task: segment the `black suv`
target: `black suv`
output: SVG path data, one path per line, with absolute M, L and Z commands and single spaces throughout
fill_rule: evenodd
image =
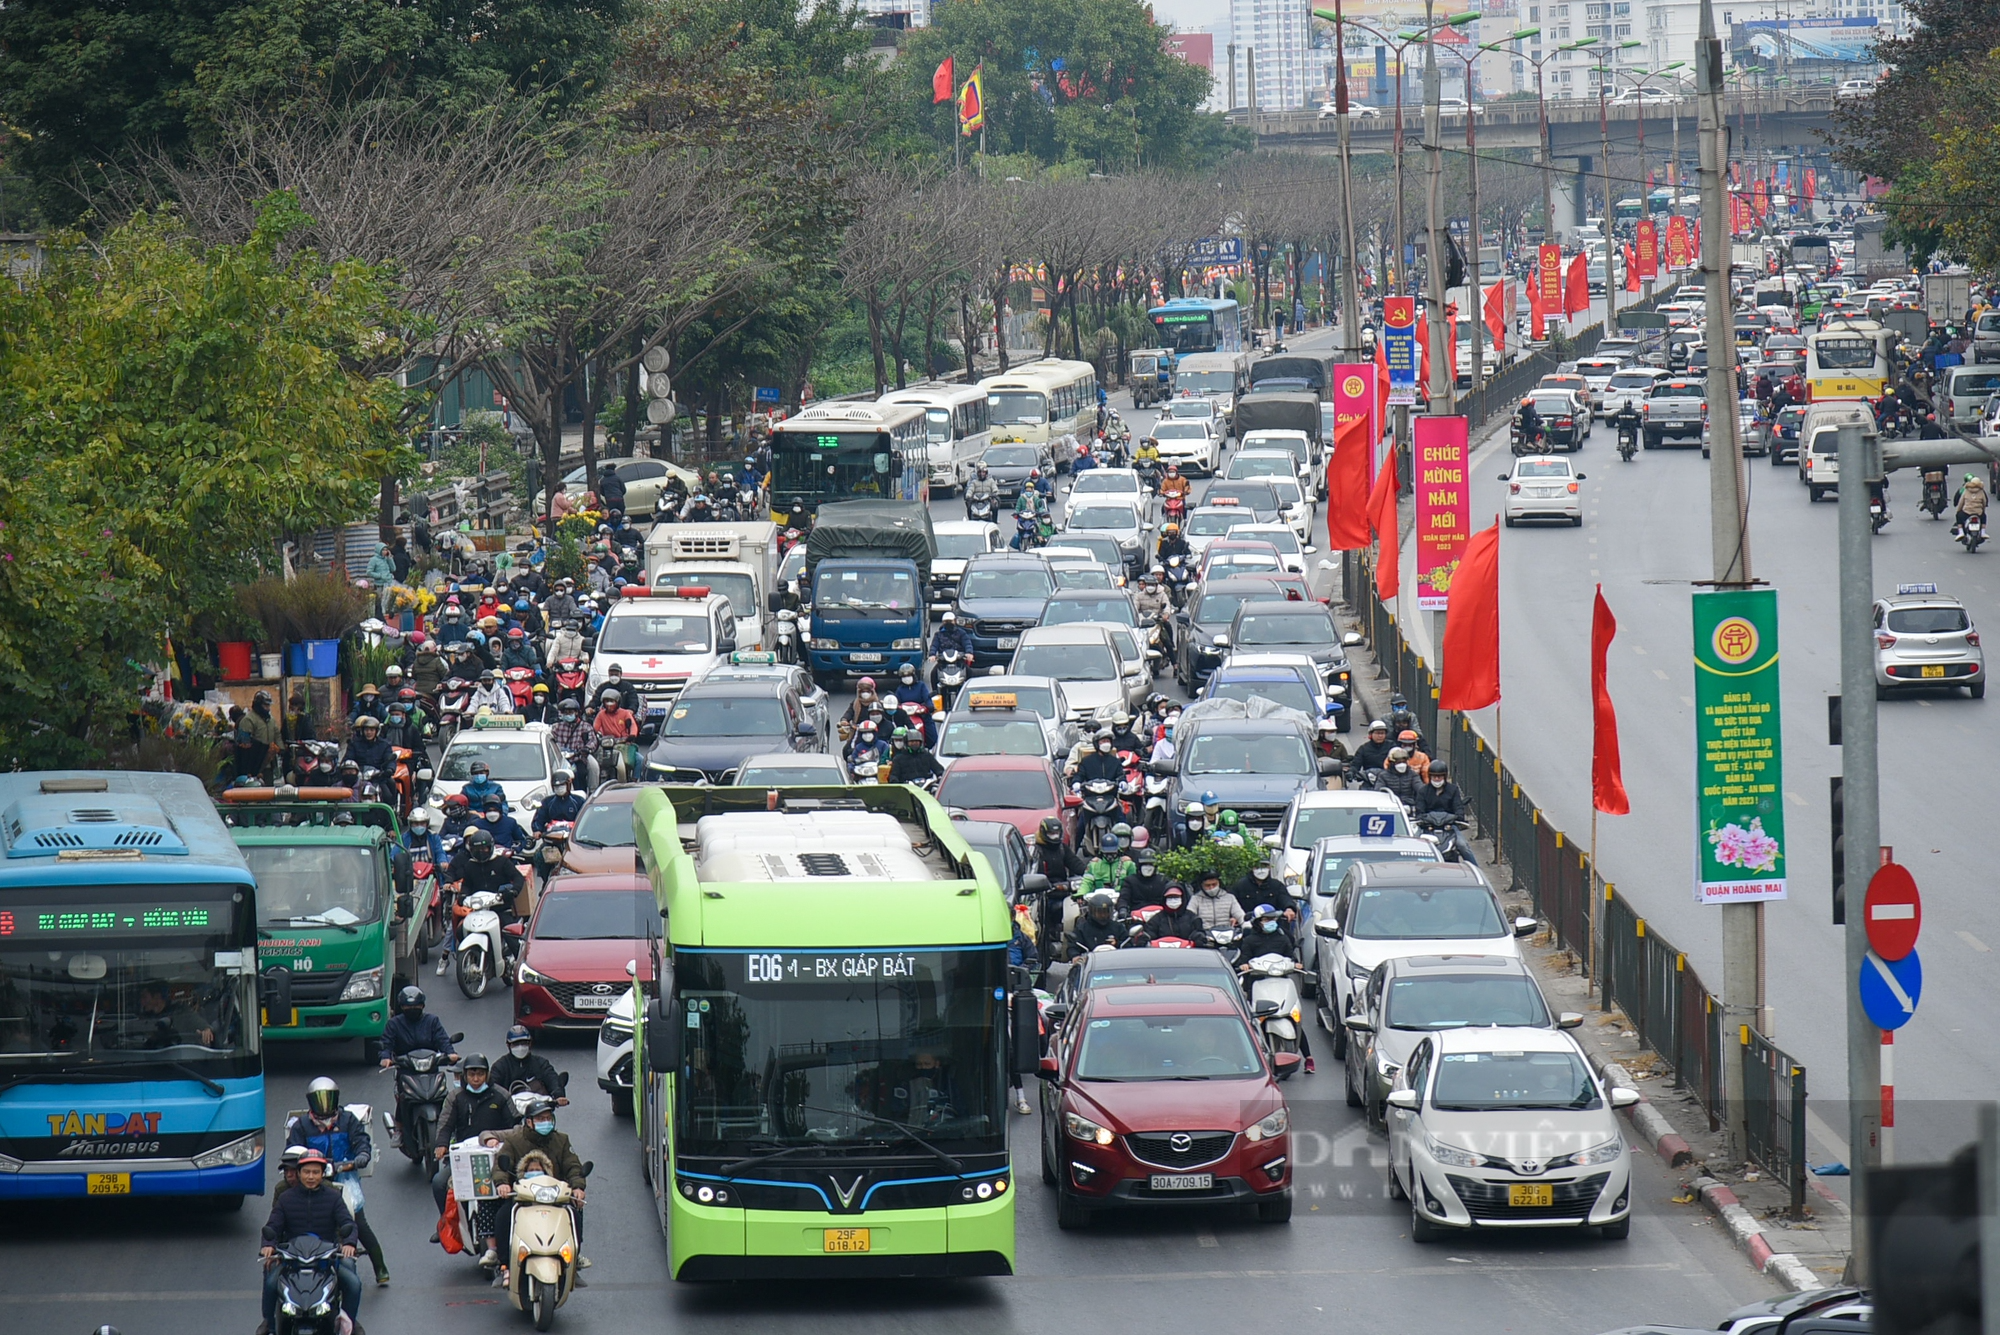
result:
M 1228 629 L 1228 648 L 1256 652 L 1302 653 L 1313 657 L 1329 695 L 1347 707 L 1336 713 L 1336 731 L 1345 732 L 1352 730 L 1352 677 L 1341 636 L 1325 604 L 1268 598 L 1242 603 Z
M 1228 651 L 1227 642 L 1239 610 L 1247 602 L 1272 600 L 1277 594 L 1272 582 L 1249 575 L 1210 580 L 1195 588 L 1184 606 L 1173 614 L 1175 654 L 1174 677 L 1189 697 L 1197 695 L 1209 676 Z
M 1045 603 L 1058 587 L 1049 566 L 1040 556 L 1028 553 L 998 552 L 972 557 L 961 576 L 955 606 L 959 623 L 972 637 L 980 661 L 990 663 L 1013 653 L 1021 632 L 1038 624 Z

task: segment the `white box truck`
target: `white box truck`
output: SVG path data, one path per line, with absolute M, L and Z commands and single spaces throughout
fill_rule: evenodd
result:
M 768 595 L 778 588 L 778 525 L 769 521 L 742 521 L 730 523 L 686 524 L 656 523 L 646 542 L 647 571 L 654 587 L 704 585 L 729 598 L 737 624 L 737 643 L 741 649 L 754 649 L 768 644 Z

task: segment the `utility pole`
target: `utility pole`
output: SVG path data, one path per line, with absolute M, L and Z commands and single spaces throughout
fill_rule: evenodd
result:
M 1485 395 L 1483 369 L 1484 316 L 1482 278 L 1478 161 L 1476 145 L 1476 127 L 1474 79 L 1475 58 L 1466 62 L 1465 100 L 1467 105 L 1466 128 L 1469 197 L 1468 256 L 1468 272 L 1471 331 L 1471 387 L 1475 403 L 1483 406 Z
M 1617 284 L 1613 265 L 1618 249 L 1613 227 L 1615 213 L 1609 152 L 1607 92 L 1610 70 L 1601 55 L 1598 67 L 1600 114 L 1601 161 L 1604 196 L 1604 210 L 1601 233 L 1604 240 L 1606 315 L 1602 331 L 1609 337 L 1616 328 L 1615 307 Z M 1725 281 L 1723 312 L 1725 320 L 1732 320 Z
M 1228 110 L 1233 112 L 1237 106 L 1236 44 L 1232 43 L 1227 44 L 1227 96 Z
M 1722 103 L 1722 49 L 1714 24 L 1712 0 L 1701 0 L 1697 60 L 1700 121 L 1701 263 L 1705 281 L 1707 328 L 1726 331 L 1734 326 L 1729 284 L 1730 236 L 1724 185 L 1728 148 Z M 1743 494 L 1743 459 L 1737 419 L 1735 346 L 1733 336 L 1711 340 L 1706 380 L 1711 452 L 1710 487 L 1713 582 L 1716 587 L 1745 587 L 1751 582 L 1746 513 Z M 1726 1051 L 1741 1026 L 1753 1026 L 1763 1032 L 1763 903 L 1721 905 L 1723 920 L 1723 1032 Z M 1738 1154 L 1745 1145 L 1744 1077 L 1739 1062 L 1722 1061 L 1729 1134 Z M 1872 700 L 1873 672 L 1871 657 L 1866 677 Z M 1856 846 L 1852 825 L 1848 827 L 1848 848 Z M 1865 525 L 1865 491 L 1848 488 L 1863 499 Z
M 1336 112 L 1340 179 L 1342 196 L 1342 249 L 1341 314 L 1343 359 L 1351 362 L 1361 361 L 1362 343 L 1360 334 L 1361 320 L 1358 288 L 1359 274 L 1352 193 L 1350 96 L 1344 58 L 1344 20 L 1341 0 L 1334 0 L 1333 16 L 1336 36 L 1336 49 L 1334 103 Z
M 1455 413 L 1455 358 L 1451 350 L 1445 312 L 1447 248 L 1442 211 L 1442 158 L 1440 138 L 1441 94 L 1440 73 L 1436 62 L 1434 0 L 1426 0 L 1424 114 L 1427 190 L 1427 266 L 1430 294 L 1428 305 L 1431 356 L 1430 413 L 1448 415 Z

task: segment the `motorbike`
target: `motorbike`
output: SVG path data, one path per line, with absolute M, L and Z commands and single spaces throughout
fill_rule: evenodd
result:
M 996 511 L 996 498 L 990 494 L 984 496 L 968 497 L 966 501 L 966 511 L 968 522 L 993 522 Z
M 856 754 L 847 761 L 852 781 L 858 785 L 875 785 L 885 781 L 887 750 L 882 748 L 872 752 Z
M 1947 504 L 1944 474 L 1927 474 L 1923 476 L 1921 509 L 1929 513 L 1934 520 L 1941 520 Z
M 962 651 L 954 648 L 945 650 L 933 666 L 932 681 L 936 712 L 943 714 L 953 708 L 959 693 L 970 675 L 970 663 Z
M 290 780 L 295 787 L 337 786 L 336 772 L 339 759 L 340 748 L 336 743 L 308 740 L 293 742 L 293 761 Z
M 1239 967 L 1248 985 L 1252 1006 L 1252 1014 L 1270 1053 L 1298 1052 L 1301 1005 L 1297 976 L 1301 971 L 1291 957 L 1275 954 L 1257 955 Z M 1279 1078 L 1284 1079 L 1287 1073 L 1280 1071 Z
M 1165 564 L 1164 582 L 1171 602 L 1176 609 L 1184 608 L 1194 581 L 1193 571 L 1184 557 L 1176 555 L 1168 558 Z
M 1418 732 L 1417 747 L 1423 749 L 1424 743 L 1415 713 L 1409 706 L 1406 696 L 1399 692 L 1391 695 L 1389 700 L 1390 712 L 1387 720 L 1390 738 L 1399 738 L 1404 731 Z
M 1539 427 L 1530 435 L 1523 432 L 1520 424 L 1517 419 L 1510 427 L 1510 452 L 1516 456 L 1538 453 L 1541 447 L 1542 435 Z
M 1015 518 L 1018 540 L 1022 551 L 1044 546 L 1045 538 L 1042 524 L 1034 514 L 1026 512 L 1017 512 Z
M 513 698 L 516 712 L 525 712 L 533 700 L 533 687 L 537 673 L 530 667 L 517 666 L 504 669 L 503 675 L 510 693 Z
M 1241 929 L 1237 927 L 1210 928 L 1209 934 L 1211 945 L 1225 960 L 1233 965 L 1237 962 L 1238 952 L 1237 947 L 1241 937 Z
M 774 648 L 778 661 L 782 663 L 795 663 L 800 662 L 798 612 L 786 607 L 777 613 L 774 626 Z
M 1618 429 L 1617 450 L 1622 461 L 1630 462 L 1636 453 L 1638 442 L 1637 428 L 1631 424 L 1620 423 Z
M 475 683 L 460 676 L 453 676 L 445 682 L 438 699 L 438 733 L 440 742 L 447 745 L 471 713 L 471 700 Z
M 1142 486 L 1148 494 L 1157 494 L 1162 476 L 1162 470 L 1157 460 L 1145 460 L 1136 465 Z
M 801 530 L 797 527 L 787 527 L 779 537 L 779 554 L 781 561 L 804 536 Z
M 1172 823 L 1169 799 L 1172 770 L 1158 774 L 1149 769 L 1143 780 L 1144 799 L 1143 818 L 1152 847 L 1163 849 L 1172 847 Z
M 572 699 L 582 704 L 588 677 L 588 660 L 578 656 L 568 656 L 557 659 L 554 675 L 554 703 L 558 704 L 565 699 Z
M 399 1149 L 425 1174 L 432 1172 L 440 1115 L 450 1091 L 446 1070 L 453 1058 L 430 1049 L 415 1049 L 396 1058 L 391 1069 L 394 1073 L 393 1126 Z M 463 1034 L 454 1034 L 451 1041 L 462 1042 Z
M 627 747 L 617 738 L 599 734 L 596 740 L 596 760 L 600 782 L 615 778 L 623 782 L 628 778 Z
M 762 508 L 757 489 L 749 487 L 739 487 L 736 499 L 736 505 L 740 517 L 757 518 Z
M 1957 540 L 1964 546 L 1968 553 L 1975 553 L 1985 540 L 1985 523 L 1983 515 L 1969 515 L 1956 533 Z
M 490 982 L 501 980 L 506 956 L 499 911 L 503 899 L 497 892 L 481 891 L 467 896 L 454 911 L 459 920 L 456 953 L 456 978 L 461 991 L 470 1000 L 483 996 Z
M 1101 850 L 1103 840 L 1113 825 L 1126 818 L 1120 797 L 1120 785 L 1111 779 L 1094 779 L 1081 783 L 1082 810 L 1078 843 L 1083 852 L 1094 858 Z
M 1186 512 L 1186 497 L 1184 493 L 1166 495 L 1162 501 L 1162 511 L 1164 522 L 1184 523 Z
M 563 1181 L 541 1172 L 518 1179 L 513 1188 L 511 1261 L 507 1274 L 509 1296 L 516 1308 L 532 1318 L 537 1331 L 550 1330 L 556 1311 L 574 1293 L 580 1253 L 571 1188 Z
M 1871 495 L 1869 502 L 1869 513 L 1872 532 L 1878 534 L 1888 525 L 1891 517 L 1887 508 L 1885 499 Z
M 279 1272 L 279 1299 L 270 1335 L 362 1335 L 362 1328 L 342 1313 L 338 1269 L 341 1254 L 337 1244 L 308 1234 L 274 1247 L 273 1261 Z
M 551 821 L 544 829 L 531 854 L 536 885 L 545 887 L 551 878 L 563 871 L 573 832 L 573 823 L 565 821 Z
M 1470 865 L 1476 864 L 1476 860 L 1462 832 L 1469 825 L 1466 820 L 1441 811 L 1422 813 L 1415 818 L 1414 824 L 1420 837 L 1428 839 L 1436 845 L 1442 860 L 1450 862 L 1461 862 Z

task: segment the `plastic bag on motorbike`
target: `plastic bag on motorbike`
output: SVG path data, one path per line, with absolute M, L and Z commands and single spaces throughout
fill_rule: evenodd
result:
M 1318 722 L 1301 711 L 1261 697 L 1254 697 L 1248 700 L 1222 699 L 1199 700 L 1189 704 L 1182 710 L 1173 740 L 1179 745 L 1180 731 L 1203 719 L 1256 719 L 1279 718 L 1297 722 L 1310 733 Z
M 437 1229 L 438 1242 L 450 1254 L 462 1254 L 467 1250 L 461 1229 L 459 1204 L 454 1190 L 448 1187 L 446 1191 L 444 1211 L 438 1222 Z

